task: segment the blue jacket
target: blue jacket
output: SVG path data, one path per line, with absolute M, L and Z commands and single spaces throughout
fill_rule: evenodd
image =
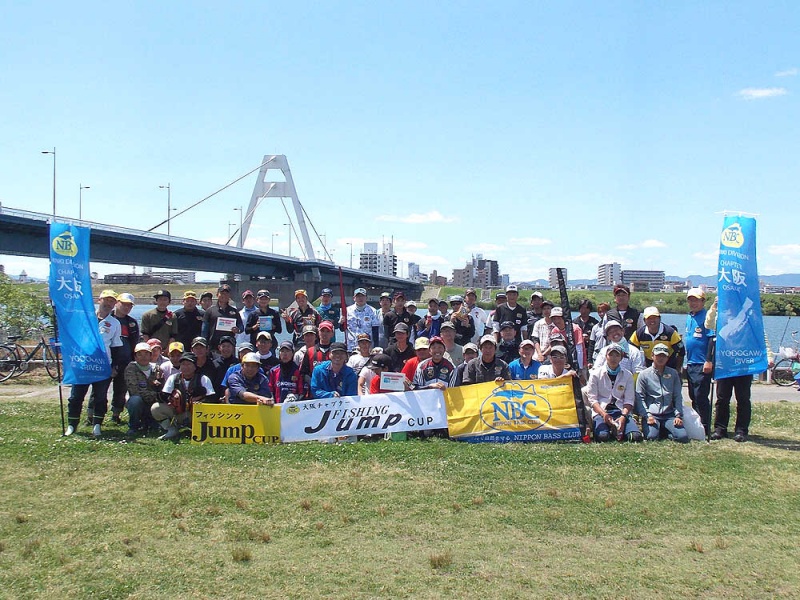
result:
M 325 361 L 315 366 L 312 373 L 311 384 L 311 392 L 313 398 L 328 398 L 333 397 L 335 392 L 338 392 L 339 396 L 357 396 L 357 385 L 358 377 L 354 370 L 345 364 L 337 375 L 331 371 L 331 361 Z

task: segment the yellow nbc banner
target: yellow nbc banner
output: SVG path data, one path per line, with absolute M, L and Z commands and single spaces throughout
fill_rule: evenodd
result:
M 255 405 L 198 403 L 193 406 L 192 430 L 191 443 L 202 444 L 207 443 L 230 444 L 257 444 L 280 443 L 280 405 L 273 406 Z
M 554 379 L 507 381 L 500 387 L 493 382 L 445 389 L 449 433 L 451 438 L 462 441 L 475 442 L 523 442 L 580 440 L 581 436 L 575 404 L 571 376 Z

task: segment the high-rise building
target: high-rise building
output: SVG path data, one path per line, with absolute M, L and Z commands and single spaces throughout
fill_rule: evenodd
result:
M 499 287 L 501 284 L 498 261 L 494 260 L 484 259 L 482 254 L 477 254 L 472 257 L 472 261 L 467 263 L 463 269 L 453 269 L 453 285 L 456 287 L 473 287 L 478 288 Z
M 622 282 L 622 276 L 621 265 L 617 262 L 598 265 L 598 286 L 608 286 L 610 287 Z
M 659 291 L 663 289 L 665 284 L 665 271 L 639 270 L 629 270 L 627 269 L 622 271 L 622 283 L 629 286 L 634 290 L 644 291 L 645 290 Z
M 549 284 L 550 289 L 556 289 L 559 287 L 557 273 L 557 267 L 549 268 L 549 279 L 548 277 Z M 566 284 L 568 281 L 567 270 L 566 268 L 562 268 L 564 279 Z
M 363 251 L 360 255 L 360 264 L 359 269 L 367 271 L 387 275 L 397 276 L 397 258 L 393 251 L 393 243 L 384 243 L 381 252 L 378 252 L 378 243 L 365 243 Z

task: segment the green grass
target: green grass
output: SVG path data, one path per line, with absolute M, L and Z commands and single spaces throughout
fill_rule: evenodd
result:
M 172 445 L 149 437 L 126 443 L 121 428 L 108 426 L 106 440 L 92 441 L 85 426 L 73 438 L 60 438 L 60 419 L 52 391 L 32 399 L 4 397 L 0 390 L 0 596 L 12 598 L 67 597 L 93 598 L 232 597 L 305 598 L 330 597 L 486 597 L 490 598 L 571 597 L 796 597 L 800 584 L 796 545 L 800 529 L 800 437 L 793 430 L 800 417 L 800 404 L 755 404 L 752 442 L 621 445 L 470 445 L 442 440 L 328 445 L 312 443 L 269 447 Z

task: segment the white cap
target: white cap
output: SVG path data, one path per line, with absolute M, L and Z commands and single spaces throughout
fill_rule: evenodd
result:
M 646 319 L 652 316 L 659 316 L 660 318 L 660 313 L 658 308 L 654 306 L 649 306 L 644 309 L 644 311 L 643 318 Z
M 701 288 L 697 287 L 693 287 L 687 291 L 687 298 L 692 297 L 701 299 L 705 299 L 706 297 L 705 291 Z

